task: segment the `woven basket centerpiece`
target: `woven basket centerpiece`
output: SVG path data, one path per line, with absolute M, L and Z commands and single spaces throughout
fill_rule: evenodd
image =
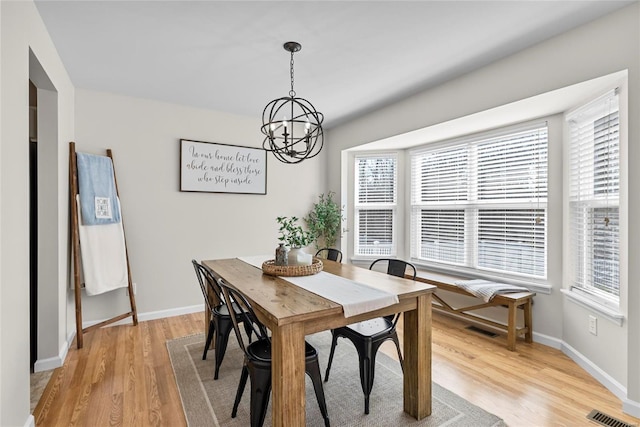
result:
M 316 274 L 323 270 L 323 262 L 318 258 L 314 257 L 311 265 L 291 265 L 293 266 L 285 265 L 275 265 L 275 260 L 267 260 L 262 265 L 262 269 L 263 273 L 268 275 L 289 277 L 298 276 L 304 276 Z

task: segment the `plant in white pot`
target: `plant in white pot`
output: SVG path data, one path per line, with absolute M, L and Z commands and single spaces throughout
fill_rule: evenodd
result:
M 314 234 L 314 238 L 316 249 L 320 249 L 320 247 L 335 247 L 337 239 L 340 234 L 340 227 L 341 223 L 344 219 L 342 213 L 342 209 L 333 199 L 335 193 L 331 191 L 325 195 L 324 193 L 319 196 L 319 200 L 313 206 L 309 213 L 304 219 L 310 231 Z
M 312 261 L 312 255 L 304 252 L 302 249 L 314 241 L 314 234 L 308 231 L 304 230 L 301 226 L 297 224 L 298 218 L 294 216 L 290 217 L 279 216 L 277 220 L 279 227 L 280 236 L 278 240 L 290 248 L 288 259 L 288 265 L 310 265 Z

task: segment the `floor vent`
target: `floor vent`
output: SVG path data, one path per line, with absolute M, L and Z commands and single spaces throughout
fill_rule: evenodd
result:
M 466 329 L 483 334 L 490 337 L 495 337 L 499 336 L 495 333 L 478 327 L 471 325 L 472 326 L 467 326 Z
M 587 419 L 594 421 L 604 426 L 613 427 L 636 427 L 638 424 L 631 424 L 620 420 L 603 413 L 599 411 L 594 409 L 587 415 Z

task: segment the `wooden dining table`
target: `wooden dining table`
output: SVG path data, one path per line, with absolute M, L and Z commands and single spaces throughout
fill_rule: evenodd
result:
M 341 305 L 288 282 L 286 277 L 279 277 L 263 274 L 262 270 L 238 258 L 207 260 L 201 262 L 215 275 L 245 295 L 251 303 L 260 321 L 272 332 L 272 414 L 273 426 L 284 427 L 305 426 L 305 336 L 314 333 L 385 315 L 404 312 L 403 331 L 404 342 L 403 407 L 404 411 L 419 420 L 430 415 L 432 406 L 431 341 L 431 299 L 435 286 L 358 267 L 326 260 L 322 260 L 325 272 L 398 295 L 398 303 L 384 308 L 346 318 Z M 386 393 L 397 393 L 401 390 L 387 390 Z

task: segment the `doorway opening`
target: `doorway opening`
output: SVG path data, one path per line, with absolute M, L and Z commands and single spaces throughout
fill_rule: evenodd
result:
M 37 360 L 38 328 L 38 254 L 38 232 L 37 176 L 37 87 L 29 80 L 29 248 L 30 316 L 30 372 L 34 373 L 34 366 Z
M 61 281 L 61 268 L 64 269 L 66 254 L 60 253 L 59 186 L 60 175 L 59 170 L 58 92 L 34 52 L 29 49 L 29 140 L 24 142 L 25 155 L 29 154 L 29 171 L 24 178 L 29 180 L 29 237 L 30 327 L 30 368 L 32 372 L 46 371 L 61 366 L 62 362 L 60 351 L 65 337 L 67 288 Z

